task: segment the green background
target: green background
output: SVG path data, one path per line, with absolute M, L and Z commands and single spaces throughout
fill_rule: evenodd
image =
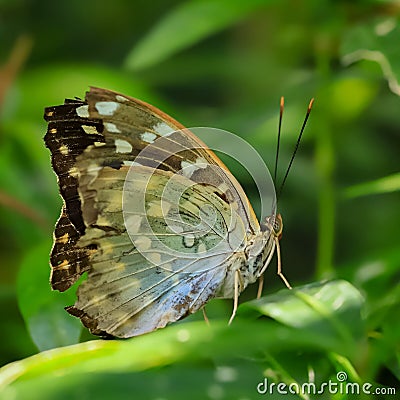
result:
M 250 399 L 267 397 L 256 392 L 257 384 L 267 378 L 269 382 L 337 382 L 337 373 L 344 370 L 350 382 L 370 382 L 375 386 L 398 387 L 400 376 L 400 272 L 400 175 L 399 168 L 400 146 L 400 5 L 398 1 L 237 0 L 159 1 L 98 0 L 58 2 L 26 0 L 0 0 L 0 308 L 2 316 L 0 334 L 0 396 L 7 398 L 149 398 Z M 250 287 L 241 297 L 242 306 L 231 328 L 226 327 L 232 302 L 216 300 L 209 305 L 210 328 L 196 315 L 163 330 L 127 341 L 101 341 L 81 331 L 81 323 L 67 314 L 62 307 L 74 303 L 74 289 L 64 295 L 50 291 L 48 256 L 52 241 L 52 232 L 61 204 L 49 156 L 42 139 L 46 130 L 42 108 L 62 103 L 64 98 L 83 97 L 89 85 L 109 88 L 154 104 L 187 126 L 209 126 L 235 132 L 256 148 L 272 172 L 274 163 L 280 96 L 285 96 L 285 105 L 278 183 L 282 180 L 310 99 L 316 99 L 302 142 L 278 205 L 284 221 L 284 233 L 281 245 L 284 272 L 296 290 L 289 292 L 275 275 L 275 260 L 267 271 L 264 298 L 254 303 L 256 287 Z M 259 202 L 252 180 L 241 168 L 229 163 L 258 211 Z M 343 394 L 325 393 L 317 398 L 348 398 Z M 300 395 L 285 395 L 290 398 L 307 398 Z

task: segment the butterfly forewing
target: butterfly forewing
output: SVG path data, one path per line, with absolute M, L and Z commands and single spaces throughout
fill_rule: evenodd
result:
M 219 159 L 200 139 L 178 122 L 153 106 L 139 100 L 110 91 L 96 88 L 91 88 L 86 97 L 88 104 L 87 111 L 91 118 L 103 120 L 104 126 L 104 134 L 106 138 L 107 146 L 94 152 L 91 157 L 96 158 L 99 152 L 104 156 L 107 151 L 112 161 L 115 157 L 115 151 L 126 164 L 135 162 L 141 165 L 183 174 L 195 182 L 203 182 L 206 177 L 208 183 L 216 187 L 221 186 L 228 195 L 229 201 L 238 205 L 238 212 L 241 216 L 249 231 L 253 233 L 259 231 L 259 225 L 252 208 L 241 186 L 227 168 Z

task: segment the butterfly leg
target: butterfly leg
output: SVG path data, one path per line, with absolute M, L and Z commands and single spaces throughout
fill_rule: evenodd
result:
M 208 318 L 206 312 L 205 306 L 201 308 L 202 310 L 203 315 L 206 325 L 210 326 L 210 323 Z
M 262 293 L 263 289 L 264 281 L 264 274 L 262 274 L 259 278 L 259 282 L 257 294 L 257 299 L 261 298 Z
M 236 270 L 235 272 L 234 283 L 234 301 L 232 314 L 229 320 L 228 325 L 230 325 L 235 317 L 238 306 L 239 290 L 239 285 L 241 285 L 240 273 L 239 270 Z
M 283 281 L 287 287 L 288 289 L 292 289 L 292 288 L 288 281 L 282 272 L 281 267 L 281 258 L 280 249 L 279 240 L 276 236 L 275 240 L 277 256 L 278 261 L 277 272 L 278 275 Z
M 270 262 L 273 255 L 276 244 L 276 243 L 275 239 L 273 242 L 273 246 L 274 246 L 271 250 L 267 259 L 261 271 L 260 270 L 259 280 L 259 284 L 257 294 L 257 299 L 259 299 L 261 297 L 263 288 L 264 280 L 264 274 Z

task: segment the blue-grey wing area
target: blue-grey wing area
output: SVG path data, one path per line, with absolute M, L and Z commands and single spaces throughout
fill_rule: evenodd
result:
M 71 314 L 79 316 L 85 324 L 93 333 L 98 334 L 103 332 L 118 337 L 130 337 L 146 333 L 165 326 L 169 323 L 176 321 L 198 310 L 209 300 L 214 297 L 226 274 L 225 266 L 218 266 L 206 272 L 188 274 L 172 273 L 165 271 L 157 271 L 157 267 L 149 263 L 144 259 L 136 270 L 133 264 L 124 266 L 127 270 L 131 270 L 130 274 L 112 281 L 104 283 L 100 286 L 96 286 L 96 279 L 92 277 L 90 272 L 88 279 L 79 287 L 77 304 L 67 309 Z M 92 270 L 96 274 L 96 264 Z

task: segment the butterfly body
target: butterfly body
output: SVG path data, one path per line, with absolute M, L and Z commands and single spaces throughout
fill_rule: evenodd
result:
M 226 298 L 224 299 L 234 298 L 235 292 L 235 273 L 238 272 L 240 277 L 240 283 L 239 292 L 245 290 L 248 285 L 256 282 L 260 277 L 260 273 L 263 268 L 268 257 L 272 250 L 273 246 L 272 236 L 270 232 L 260 232 L 248 239 L 246 246 L 243 251 L 237 252 L 232 255 L 231 264 L 227 266 L 227 273 L 223 284 L 217 293 L 216 298 Z
M 277 233 L 274 213 L 260 226 L 243 189 L 219 158 L 197 137 L 175 120 L 149 104 L 105 89 L 91 88 L 84 100 L 66 100 L 64 105 L 46 108 L 44 117 L 49 123 L 45 141 L 52 154 L 52 163 L 55 170 L 64 204 L 54 232 L 54 243 L 51 255 L 51 284 L 54 290 L 66 291 L 87 271 L 87 277 L 78 287 L 76 304 L 66 309 L 69 313 L 78 317 L 94 334 L 127 337 L 138 335 L 160 328 L 202 308 L 210 299 L 218 297 L 236 299 L 246 286 L 259 279 L 269 262 L 275 249 Z

